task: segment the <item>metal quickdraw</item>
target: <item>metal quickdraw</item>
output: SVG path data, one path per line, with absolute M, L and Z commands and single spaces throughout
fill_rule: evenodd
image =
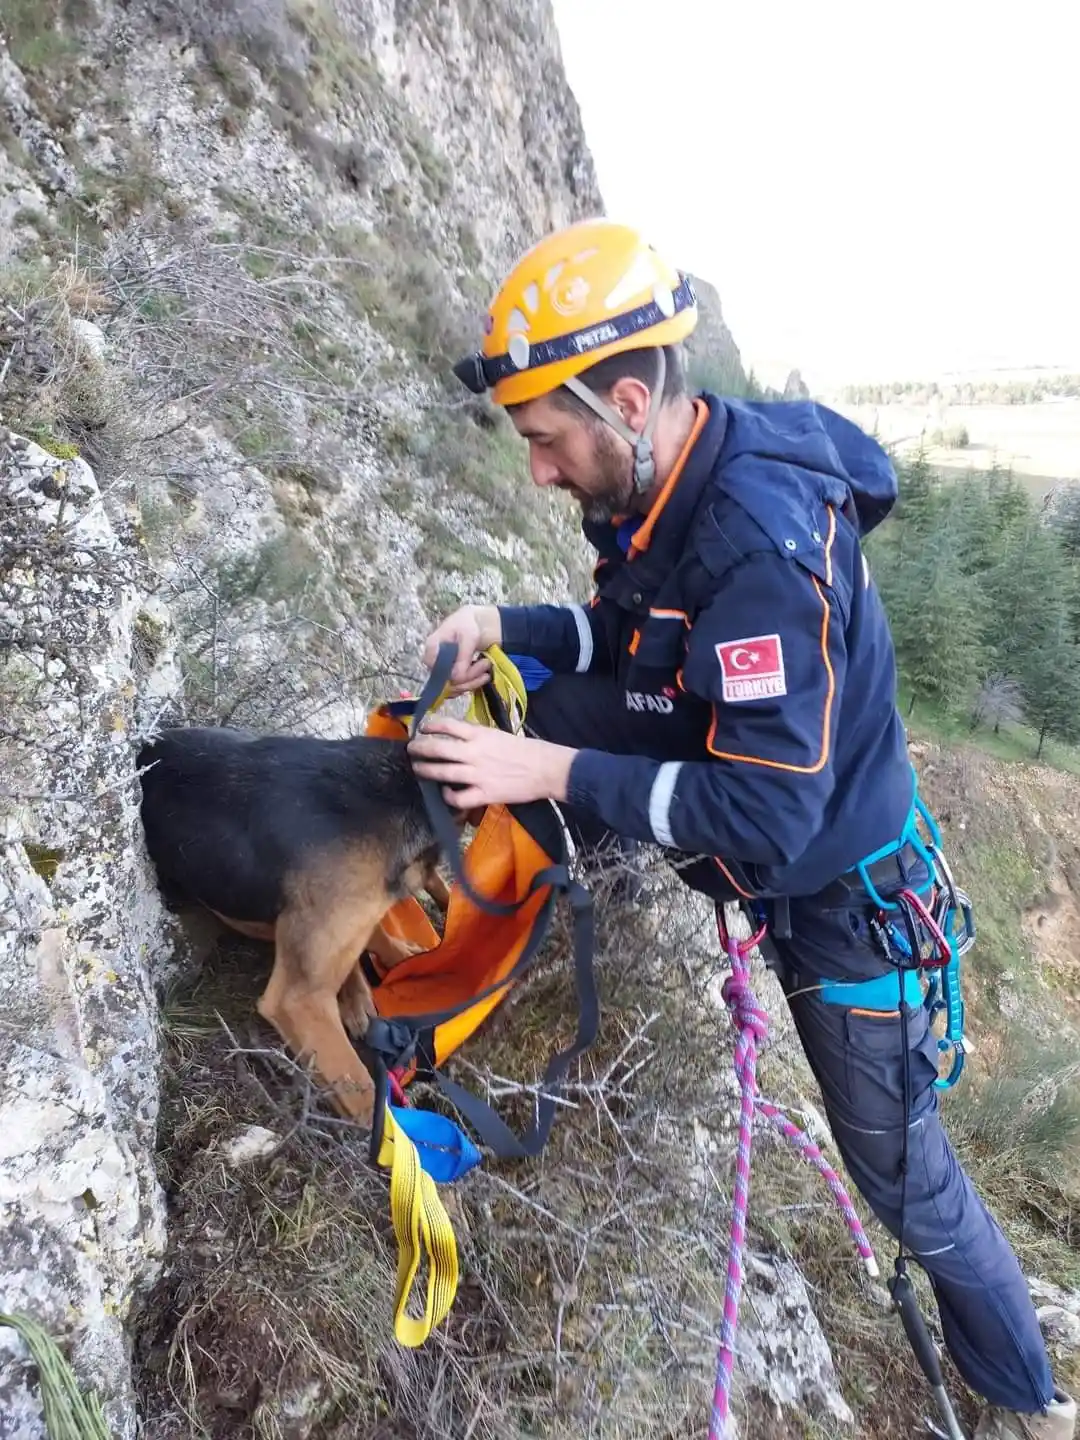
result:
M 939 888 L 936 918 L 949 943 L 951 960 L 938 972 L 930 974 L 926 1000 L 931 1026 L 942 1013 L 945 1017 L 944 1033 L 937 1039 L 940 1052 L 952 1051 L 952 1062 L 949 1074 L 935 1082 L 937 1089 L 949 1089 L 958 1081 L 963 1069 L 966 1053 L 972 1048 L 965 1029 L 965 1008 L 961 993 L 960 960 L 974 946 L 976 935 L 972 904 L 967 894 L 956 886 L 944 856 L 938 851 L 934 857 L 939 879 Z
M 945 1026 L 937 1039 L 939 1052 L 952 1055 L 949 1073 L 935 1080 L 935 1089 L 948 1090 L 958 1082 L 971 1044 L 965 1032 L 965 1009 L 961 992 L 960 961 L 976 941 L 972 902 L 967 894 L 957 887 L 946 859 L 940 829 L 916 790 L 908 819 L 897 842 L 884 847 L 865 858 L 855 867 L 870 899 L 880 912 L 879 921 L 889 942 L 903 958 L 902 970 L 915 970 L 927 983 L 923 1000 L 933 1026 L 943 1017 Z M 907 889 L 888 902 L 876 890 L 868 870 L 875 862 L 896 853 L 908 844 L 927 867 L 927 881 L 916 890 Z M 897 924 L 895 918 L 905 909 L 913 911 L 914 929 L 925 937 L 917 944 L 911 939 L 911 926 Z M 924 841 L 918 829 L 920 819 L 929 833 L 929 841 Z

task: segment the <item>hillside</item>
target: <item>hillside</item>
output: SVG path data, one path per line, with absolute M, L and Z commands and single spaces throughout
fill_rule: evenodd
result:
M 519 1256 L 495 1243 L 505 1227 L 529 1236 L 530 1264 L 551 1277 L 564 1260 L 536 1246 L 536 1204 L 494 1178 L 473 1186 L 462 1231 L 495 1223 L 497 1232 L 465 1250 L 466 1281 L 451 1329 L 415 1358 L 394 1346 L 390 1322 L 392 1248 L 383 1180 L 368 1169 L 364 1142 L 283 1118 L 304 1100 L 284 1070 L 265 1095 L 256 1063 L 237 1069 L 234 1035 L 253 1035 L 252 1001 L 266 972 L 266 949 L 223 945 L 163 913 L 141 849 L 132 772 L 137 737 L 170 720 L 345 733 L 373 701 L 420 680 L 419 643 L 437 616 L 460 599 L 581 595 L 589 569 L 574 517 L 529 485 L 524 453 L 496 411 L 463 400 L 447 365 L 475 335 L 494 280 L 522 245 L 552 226 L 603 209 L 547 5 L 248 3 L 146 7 L 49 0 L 4 5 L 0 66 L 0 557 L 3 1027 L 16 1046 L 4 1056 L 0 1128 L 15 1140 L 4 1151 L 0 1310 L 32 1310 L 60 1340 L 103 1399 L 114 1435 L 202 1433 L 365 1434 L 426 1414 L 426 1435 L 460 1434 L 459 1407 L 491 1402 L 483 1434 L 520 1433 L 520 1417 L 550 1389 L 549 1370 L 500 1373 L 510 1336 L 550 1345 L 551 1289 L 520 1291 Z M 0 1433 L 42 1435 L 36 1378 L 15 1335 L 0 1330 Z M 742 385 L 738 354 L 714 300 L 696 354 Z M 221 1149 L 259 1122 L 280 1137 L 274 1158 L 229 1171 Z M 626 1423 L 648 1433 L 671 1388 L 639 1401 L 625 1385 Z M 679 1393 L 697 1411 L 708 1402 L 712 1357 L 698 1342 L 699 1376 Z M 612 1374 L 624 1376 L 639 1347 L 619 1351 L 620 1317 L 610 1315 Z M 597 1402 L 593 1392 L 564 1405 L 567 1426 Z M 535 1079 L 527 1052 L 507 1060 L 506 1071 Z M 608 1043 L 625 1045 L 616 1007 Z M 658 1184 L 669 1152 L 651 1157 Z
M 704 1433 L 712 1392 L 732 1184 L 737 1100 L 712 916 L 649 856 L 647 909 L 635 911 L 598 887 L 603 1035 L 578 1071 L 542 1162 L 486 1166 L 446 1193 L 461 1251 L 462 1286 L 449 1321 L 417 1352 L 393 1342 L 394 1253 L 385 1177 L 369 1166 L 366 1139 L 331 1119 L 252 1009 L 269 969 L 268 949 L 163 910 L 140 841 L 134 759 L 139 740 L 162 723 L 228 724 L 339 735 L 358 728 L 372 703 L 419 684 L 419 644 L 436 617 L 464 598 L 568 598 L 587 594 L 590 563 L 569 507 L 529 485 L 525 453 L 504 418 L 450 384 L 448 364 L 474 337 L 498 273 L 531 238 L 604 207 L 546 0 L 179 0 L 3 0 L 0 15 L 0 859 L 0 1310 L 33 1312 L 103 1400 L 111 1436 L 152 1440 L 671 1440 Z M 1033 1275 L 1076 1288 L 1073 1071 L 1080 792 L 1072 777 L 929 740 L 915 754 L 981 916 L 971 984 L 981 1053 L 970 1089 L 946 1102 Z M 928 1406 L 920 1380 L 814 1176 L 766 1133 L 757 1146 L 735 1402 L 748 1437 L 908 1436 Z M 527 1109 L 551 1049 L 567 1033 L 572 992 L 563 919 L 529 985 L 466 1047 L 455 1073 Z M 761 1086 L 829 1141 L 777 985 L 756 975 L 774 1024 Z M 16 1335 L 0 1328 L 0 1440 L 44 1440 L 39 1378 Z M 704 281 L 692 373 L 732 393 L 750 387 L 716 292 Z M 1004 1015 L 1048 1066 L 1035 1083 L 1002 1038 Z M 990 1120 L 1021 1117 L 1007 1152 Z
M 923 380 L 870 385 L 849 385 L 822 398 L 904 455 L 924 444 L 931 462 L 947 470 L 988 469 L 994 464 L 1010 467 L 1037 499 L 1046 496 L 1058 485 L 1080 482 L 1080 398 L 1080 377 L 1064 371 L 1024 370 L 933 377 Z

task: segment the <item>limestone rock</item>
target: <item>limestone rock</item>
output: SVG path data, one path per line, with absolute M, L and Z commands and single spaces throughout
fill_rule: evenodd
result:
M 8 118 L 8 123 L 26 152 L 40 169 L 50 188 L 71 194 L 77 193 L 79 186 L 78 174 L 56 136 L 50 129 L 28 93 L 22 72 L 10 57 L 0 34 L 0 109 Z
M 235 1168 L 258 1161 L 271 1155 L 280 1143 L 280 1136 L 270 1128 L 254 1125 L 235 1135 L 222 1145 L 222 1152 L 226 1165 Z
M 1044 1334 L 1051 1345 L 1064 1350 L 1080 1350 L 1080 1292 L 1066 1292 L 1054 1284 L 1035 1278 L 1029 1278 L 1028 1284 L 1031 1295 L 1036 1304 L 1037 1315 Z
M 841 1392 L 829 1346 L 812 1307 L 804 1278 L 795 1263 L 777 1256 L 764 1258 L 748 1253 L 745 1265 L 744 1292 L 736 1360 L 737 1388 L 753 1387 L 779 1410 L 788 1407 L 846 1425 L 854 1425 L 854 1417 Z
M 138 795 L 128 734 L 132 716 L 131 634 L 140 603 L 131 563 L 105 515 L 94 476 L 81 460 L 61 461 L 6 431 L 0 431 L 0 687 L 5 734 L 0 746 L 0 1033 L 7 1037 L 0 1066 L 0 1310 L 32 1313 L 70 1351 L 80 1380 L 99 1390 L 115 1437 L 133 1437 L 135 1420 L 124 1324 L 140 1287 L 153 1278 L 164 1243 L 163 1208 L 153 1159 L 158 1096 L 158 1036 L 151 976 L 161 917 L 142 868 L 136 837 Z M 10 1433 L 31 1440 L 44 1434 L 34 1372 L 14 1331 L 0 1331 L 0 1412 Z

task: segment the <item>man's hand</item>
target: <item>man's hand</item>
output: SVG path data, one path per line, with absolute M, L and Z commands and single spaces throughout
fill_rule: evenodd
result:
M 468 605 L 461 608 L 444 620 L 425 642 L 423 660 L 429 670 L 434 665 L 440 645 L 450 642 L 457 647 L 457 659 L 451 673 L 451 692 L 454 696 L 480 689 L 491 676 L 490 662 L 486 658 L 476 659 L 478 653 L 501 643 L 502 633 L 501 620 L 497 607 Z
M 571 766 L 577 752 L 571 748 L 449 718 L 433 717 L 424 723 L 418 735 L 407 745 L 415 773 L 421 778 L 464 788 L 443 790 L 447 803 L 462 810 L 494 804 L 514 804 L 540 799 L 565 800 Z

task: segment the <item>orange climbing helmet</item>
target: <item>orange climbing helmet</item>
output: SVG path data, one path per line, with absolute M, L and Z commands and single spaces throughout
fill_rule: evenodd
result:
M 490 389 L 497 404 L 511 405 L 540 397 L 608 356 L 631 349 L 675 344 L 692 332 L 697 320 L 696 297 L 690 279 L 668 265 L 635 229 L 607 220 L 582 221 L 548 235 L 525 253 L 509 273 L 490 305 L 483 347 L 454 366 L 456 376 L 475 394 Z
M 523 255 L 505 279 L 489 307 L 482 349 L 463 358 L 453 368 L 458 379 L 476 395 L 491 389 L 495 403 L 515 406 L 565 385 L 633 445 L 638 459 L 637 478 L 643 489 L 651 480 L 651 434 L 663 387 L 664 363 L 661 354 L 653 410 L 644 437 L 629 431 L 617 415 L 577 379 L 582 372 L 610 356 L 633 349 L 665 347 L 679 342 L 692 332 L 697 322 L 697 300 L 690 278 L 668 265 L 634 228 L 604 219 L 576 223 L 546 236 Z

